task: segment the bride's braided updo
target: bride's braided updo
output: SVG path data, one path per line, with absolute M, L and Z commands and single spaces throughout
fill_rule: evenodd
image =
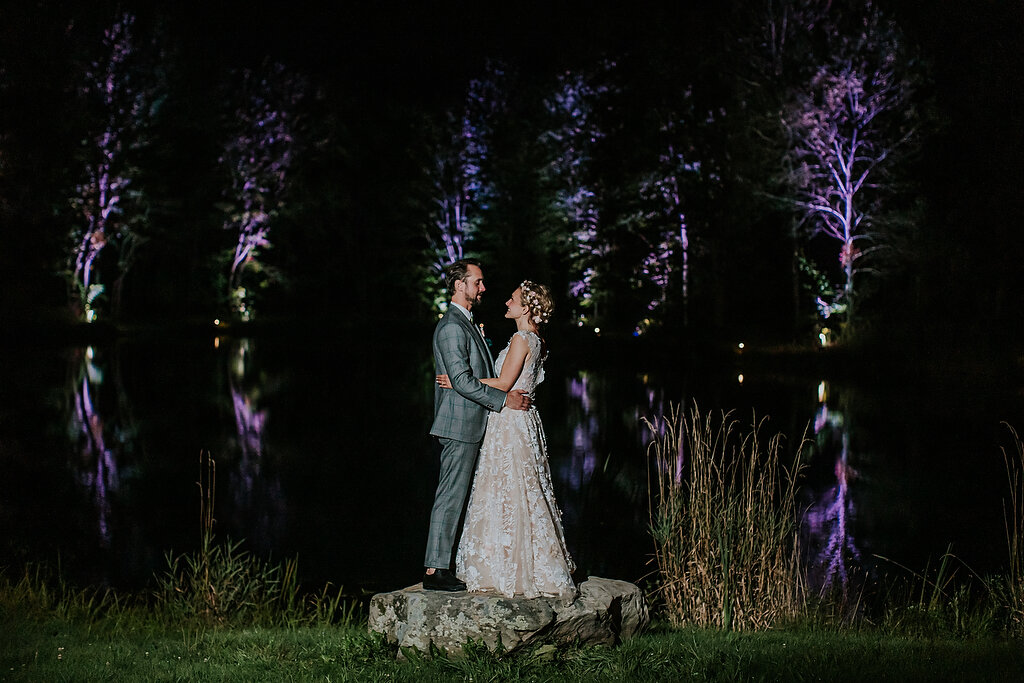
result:
M 521 295 L 521 304 L 529 310 L 531 321 L 539 327 L 549 322 L 554 306 L 549 290 L 546 286 L 525 279 L 520 285 Z

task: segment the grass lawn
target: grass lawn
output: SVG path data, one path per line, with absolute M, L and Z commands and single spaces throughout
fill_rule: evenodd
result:
M 915 575 L 914 581 L 880 594 L 872 616 L 843 621 L 840 603 L 799 601 L 772 588 L 780 576 L 798 584 L 797 565 L 783 562 L 779 571 L 763 579 L 761 592 L 748 594 L 736 589 L 758 575 L 762 558 L 793 556 L 768 528 L 757 547 L 709 554 L 708 574 L 729 579 L 703 586 L 703 593 L 661 603 L 661 615 L 675 616 L 677 624 L 700 603 L 721 604 L 721 595 L 740 596 L 741 617 L 768 606 L 768 613 L 749 621 L 724 619 L 720 622 L 763 627 L 740 632 L 714 628 L 672 628 L 664 620 L 617 648 L 539 646 L 514 654 L 489 652 L 481 645 L 469 644 L 459 659 L 409 651 L 402 660 L 379 636 L 368 634 L 359 601 L 327 586 L 320 593 L 300 594 L 294 560 L 272 566 L 245 553 L 235 543 L 214 544 L 208 515 L 199 554 L 169 559 L 169 570 L 156 578 L 156 590 L 145 595 L 122 595 L 96 589 L 77 590 L 38 567 L 15 573 L 0 571 L 0 681 L 588 681 L 975 681 L 987 683 L 1024 680 L 1024 490 L 1014 473 L 1013 526 L 1009 575 L 979 581 L 981 586 L 954 583 L 946 554 L 937 572 Z M 669 573 L 673 585 L 702 586 L 683 573 L 696 565 L 690 560 L 677 564 L 680 574 Z M 720 520 L 722 508 L 735 504 L 727 490 L 703 506 Z M 671 515 L 663 526 L 670 542 L 681 527 Z M 673 545 L 661 559 L 680 557 L 689 545 L 679 542 L 677 555 Z M 1017 458 L 1024 469 L 1024 445 L 1017 439 Z M 769 630 L 772 623 L 792 623 L 798 626 Z M 213 510 L 212 496 L 202 509 Z M 711 489 L 721 483 L 709 478 Z
M 744 681 L 1024 681 L 1024 642 L 995 638 L 910 638 L 863 630 L 829 631 L 812 629 L 735 633 L 690 628 L 675 630 L 661 624 L 617 648 L 542 648 L 515 655 L 498 656 L 472 646 L 464 658 L 453 660 L 415 655 L 398 662 L 392 650 L 358 626 L 246 628 L 207 628 L 164 626 L 137 613 L 128 618 L 76 621 L 54 616 L 27 615 L 8 610 L 0 616 L 0 680 L 21 681 L 435 681 Z

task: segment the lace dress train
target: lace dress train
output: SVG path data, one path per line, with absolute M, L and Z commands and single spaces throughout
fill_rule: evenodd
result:
M 498 593 L 507 597 L 518 595 L 528 597 L 548 596 L 570 601 L 577 595 L 571 575 L 575 567 L 566 547 L 560 512 L 555 500 L 547 454 L 546 438 L 538 411 L 532 407 L 527 411 L 506 409 L 490 415 L 471 490 L 463 532 L 456 558 L 456 572 L 471 591 Z M 523 369 L 514 387 L 531 393 L 544 378 L 540 339 L 536 334 L 519 331 L 530 347 Z M 496 369 L 499 374 L 509 346 L 497 358 Z

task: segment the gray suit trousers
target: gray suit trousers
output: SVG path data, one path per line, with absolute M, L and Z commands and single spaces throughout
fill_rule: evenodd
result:
M 447 569 L 451 568 L 460 519 L 465 508 L 482 442 L 465 442 L 440 437 L 441 448 L 439 481 L 431 514 L 424 566 Z

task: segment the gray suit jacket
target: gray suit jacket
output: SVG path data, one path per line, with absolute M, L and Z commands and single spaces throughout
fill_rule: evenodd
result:
M 435 388 L 435 406 L 434 419 L 430 433 L 435 436 L 467 442 L 476 442 L 482 440 L 487 420 L 488 411 L 500 411 L 505 401 L 505 392 L 482 384 L 478 378 L 495 377 L 492 357 L 480 333 L 460 310 L 452 305 L 438 323 L 433 334 L 433 350 L 436 374 L 448 374 L 453 389 Z

